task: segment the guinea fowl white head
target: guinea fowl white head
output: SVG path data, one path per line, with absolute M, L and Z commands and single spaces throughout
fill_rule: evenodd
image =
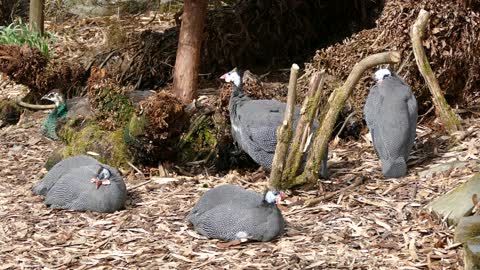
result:
M 374 76 L 377 83 L 381 83 L 384 78 L 391 76 L 391 73 L 389 69 L 380 69 L 376 71 Z
M 281 200 L 285 197 L 285 194 L 286 193 L 269 190 L 265 193 L 264 200 L 269 204 L 274 204 L 272 203 L 279 204 L 280 204 Z
M 239 73 L 238 72 L 237 68 L 236 68 L 231 71 L 227 73 L 226 73 L 219 78 L 225 80 L 225 82 L 232 82 L 238 87 L 240 86 L 241 82 L 241 77 Z
M 90 179 L 90 182 L 95 183 L 97 189 L 102 185 L 110 185 L 111 183 L 109 179 L 111 175 L 110 171 L 106 168 L 104 167 L 100 167 L 97 173 L 97 176 Z

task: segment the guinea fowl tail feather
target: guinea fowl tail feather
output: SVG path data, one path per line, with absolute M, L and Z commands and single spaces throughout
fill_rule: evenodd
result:
M 393 160 L 388 160 L 383 162 L 382 170 L 385 177 L 392 178 L 397 178 L 406 175 L 407 169 L 406 161 L 405 161 L 404 157 L 398 157 L 397 159 Z

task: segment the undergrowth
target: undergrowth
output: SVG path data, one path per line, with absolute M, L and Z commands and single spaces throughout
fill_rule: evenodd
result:
M 38 32 L 30 30 L 27 24 L 26 24 L 20 20 L 7 26 L 0 26 L 0 44 L 9 44 L 20 45 L 27 44 L 31 47 L 36 47 L 48 58 L 50 57 L 49 48 L 49 42 L 53 39 L 53 35 L 49 33 L 42 35 Z

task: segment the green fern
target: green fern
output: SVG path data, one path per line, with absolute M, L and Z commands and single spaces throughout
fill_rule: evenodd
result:
M 49 42 L 54 41 L 54 37 L 51 33 L 46 33 L 42 35 L 38 32 L 30 30 L 28 26 L 20 20 L 17 22 L 15 22 L 7 26 L 0 26 L 0 44 L 9 44 L 20 45 L 27 44 L 31 47 L 36 47 L 48 58 L 50 57 L 49 50 Z

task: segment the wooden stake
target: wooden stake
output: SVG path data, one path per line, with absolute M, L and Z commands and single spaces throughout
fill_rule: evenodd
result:
M 416 62 L 420 72 L 427 83 L 432 95 L 432 99 L 436 109 L 437 115 L 442 123 L 443 123 L 448 133 L 451 134 L 462 129 L 458 116 L 453 111 L 446 101 L 441 91 L 440 87 L 428 60 L 424 49 L 422 43 L 426 26 L 429 20 L 430 13 L 422 9 L 419 14 L 417 20 L 411 29 L 411 35 L 413 51 L 414 53 Z
M 285 160 L 287 153 L 291 140 L 293 132 L 293 118 L 295 106 L 296 93 L 296 89 L 299 67 L 297 64 L 293 64 L 291 68 L 288 90 L 287 104 L 282 125 L 278 127 L 277 132 L 277 143 L 273 160 L 272 164 L 272 168 L 270 176 L 270 185 L 275 189 L 279 190 L 283 188 L 281 180 L 285 164 Z

